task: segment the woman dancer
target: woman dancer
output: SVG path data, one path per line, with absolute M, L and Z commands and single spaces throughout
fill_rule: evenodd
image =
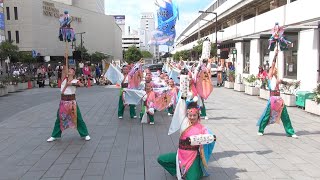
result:
M 173 153 L 163 154 L 158 157 L 158 163 L 168 171 L 172 176 L 176 175 L 179 180 L 183 179 L 190 180 L 198 180 L 204 176 L 209 176 L 205 169 L 207 168 L 207 163 L 211 155 L 214 145 L 216 138 L 209 130 L 200 123 L 200 116 L 199 109 L 196 102 L 193 102 L 188 105 L 187 116 L 181 128 L 181 134 L 179 140 L 179 147 L 177 151 Z
M 56 140 L 57 138 L 61 138 L 61 135 L 62 131 L 68 128 L 77 128 L 78 131 L 81 137 L 83 137 L 87 142 L 91 139 L 88 133 L 88 131 L 85 122 L 84 122 L 79 108 L 76 101 L 75 95 L 76 91 L 76 87 L 81 86 L 83 86 L 83 84 L 75 78 L 75 71 L 73 68 L 69 68 L 68 72 L 68 76 L 64 79 L 61 85 L 61 99 L 59 108 L 57 113 L 57 117 L 53 131 L 51 136 L 47 141 L 47 142 L 51 142 Z
M 258 134 L 259 136 L 263 136 L 264 130 L 268 124 L 279 123 L 281 118 L 285 130 L 287 135 L 294 138 L 298 138 L 292 126 L 290 118 L 283 100 L 280 96 L 279 84 L 283 83 L 282 82 L 282 81 L 278 79 L 276 66 L 275 67 L 278 54 L 278 50 L 276 50 L 272 65 L 270 69 L 269 68 L 268 81 L 268 85 L 270 92 L 270 98 L 267 104 L 267 106 L 264 112 L 260 118 L 257 124 L 258 127 L 259 125 Z

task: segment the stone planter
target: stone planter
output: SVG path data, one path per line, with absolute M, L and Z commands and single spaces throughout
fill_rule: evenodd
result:
M 3 87 L 5 88 L 0 88 L 0 97 L 3 96 L 7 95 L 8 94 L 8 90 L 7 87 Z
M 234 83 L 234 90 L 240 92 L 244 92 L 245 90 L 245 85 L 243 84 Z
M 28 82 L 22 83 L 23 85 L 23 90 L 29 89 L 28 88 Z
M 15 92 L 19 90 L 18 85 L 8 85 L 7 88 L 9 93 L 11 93 Z
M 245 94 L 247 94 L 253 96 L 259 96 L 260 95 L 260 91 L 258 90 L 261 89 L 257 87 L 245 86 Z
M 17 86 L 18 86 L 18 90 L 23 90 L 24 89 L 23 84 L 24 83 L 18 83 Z
M 266 100 L 269 100 L 270 96 L 270 94 L 269 90 L 264 89 L 260 89 L 259 95 L 260 93 L 259 97 Z
M 317 104 L 316 102 L 309 99 L 306 99 L 306 103 L 305 110 L 306 111 L 310 113 L 315 114 L 320 116 L 320 104 Z
M 37 81 L 32 81 L 32 88 L 35 88 L 36 86 Z
M 225 81 L 224 86 L 225 88 L 230 89 L 234 89 L 234 84 L 236 83 L 233 82 Z
M 296 97 L 295 95 L 287 94 L 280 94 L 280 95 L 284 101 L 285 105 L 291 107 L 295 107 L 296 105 Z

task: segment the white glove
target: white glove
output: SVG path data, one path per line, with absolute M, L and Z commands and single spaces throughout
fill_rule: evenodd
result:
M 149 107 L 148 112 L 153 115 L 154 113 L 154 108 L 150 108 Z

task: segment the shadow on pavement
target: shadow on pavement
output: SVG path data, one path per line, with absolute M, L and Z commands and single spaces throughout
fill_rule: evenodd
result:
M 224 116 L 220 117 L 212 117 L 214 118 L 210 117 L 209 120 L 220 120 L 233 119 L 238 119 L 240 118 L 232 117 L 227 117 Z
M 268 154 L 274 152 L 271 150 L 267 150 L 263 151 L 229 151 L 217 152 L 213 152 L 212 156 L 213 156 L 215 160 L 217 160 L 228 157 L 236 156 L 240 154 L 250 154 L 255 153 L 259 155 L 263 155 Z

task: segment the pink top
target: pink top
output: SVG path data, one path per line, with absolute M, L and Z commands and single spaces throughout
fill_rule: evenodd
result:
M 179 165 L 182 175 L 186 174 L 196 158 L 198 154 L 198 151 L 197 151 L 178 149 L 178 155 Z M 195 135 L 204 134 L 208 134 L 207 128 L 202 125 L 203 124 L 198 123 L 193 125 L 188 128 L 181 134 L 180 139 L 185 140 L 189 137 Z

